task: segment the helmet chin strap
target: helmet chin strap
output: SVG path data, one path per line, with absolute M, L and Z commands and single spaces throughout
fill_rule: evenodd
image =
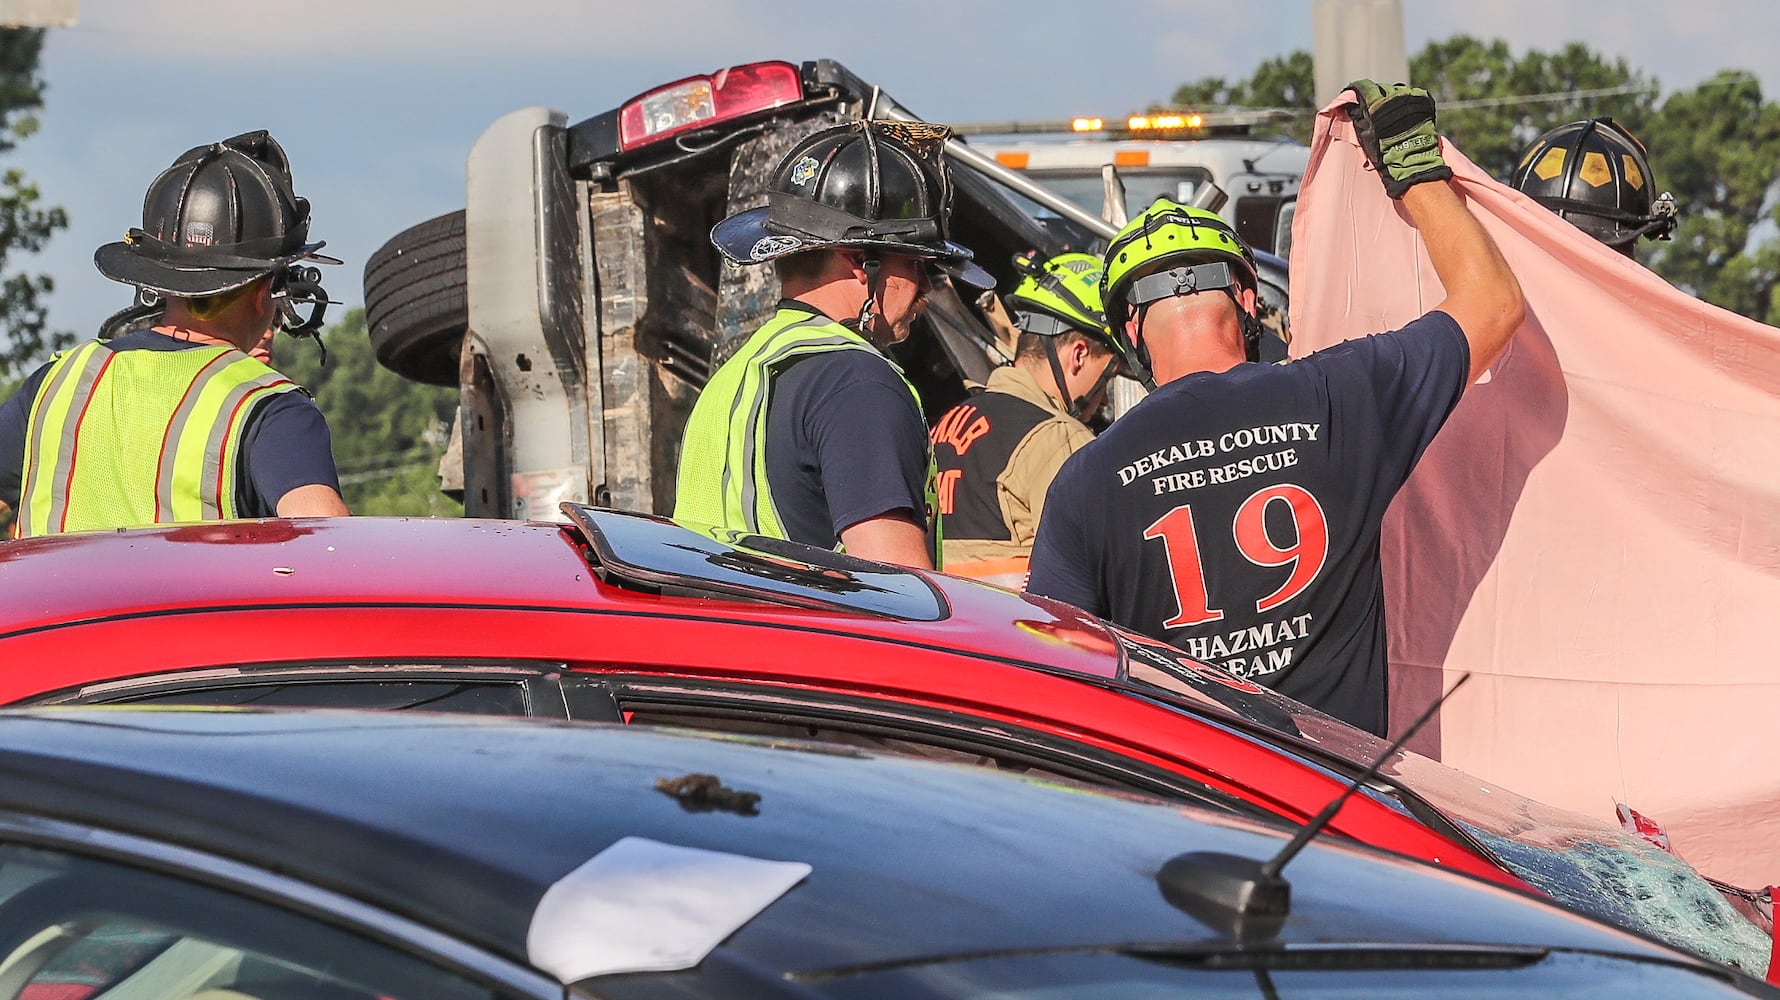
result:
M 881 265 L 883 260 L 877 253 L 870 253 L 863 256 L 861 265 L 866 277 L 866 296 L 861 305 L 856 321 L 859 333 L 881 349 L 884 345 L 875 331 L 874 319 L 881 316 L 880 303 L 882 292 Z
M 1245 347 L 1246 359 L 1250 362 L 1258 362 L 1260 358 L 1260 344 L 1265 332 L 1265 327 L 1257 316 L 1244 309 L 1241 302 L 1232 290 L 1232 298 L 1236 300 L 1239 326 Z
M 1131 351 L 1126 355 L 1132 369 L 1131 375 L 1141 384 L 1147 393 L 1155 393 L 1158 387 L 1153 374 L 1151 356 L 1143 338 L 1143 327 L 1149 304 L 1146 303 L 1138 307 L 1135 318 L 1135 328 L 1131 336 L 1132 342 Z
M 1045 337 L 1044 342 L 1046 354 L 1059 394 L 1065 401 L 1066 410 L 1071 418 L 1085 422 L 1084 413 L 1090 400 L 1103 391 L 1118 373 L 1117 354 L 1107 365 L 1094 385 L 1084 394 L 1070 399 L 1064 370 L 1054 342 L 1064 337 Z
M 1065 373 L 1054 343 L 1062 337 L 1056 336 L 1042 337 L 1046 355 L 1059 395 L 1065 402 L 1066 410 L 1071 418 L 1081 421 L 1081 410 L 1088 397 L 1070 398 Z
M 1104 392 L 1118 373 L 1119 365 L 1119 356 L 1115 353 L 1104 369 L 1095 384 L 1086 394 L 1079 398 L 1077 405 L 1085 411 L 1087 402 Z

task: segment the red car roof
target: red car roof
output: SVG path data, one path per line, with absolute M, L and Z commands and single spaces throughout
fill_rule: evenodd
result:
M 49 536 L 0 543 L 0 587 L 10 598 L 0 604 L 0 638 L 78 622 L 152 615 L 188 609 L 308 606 L 419 605 L 514 608 L 612 608 L 688 616 L 807 622 L 811 627 L 875 635 L 1109 678 L 1121 675 L 1118 645 L 1104 625 L 1067 605 L 937 574 L 921 574 L 947 606 L 939 621 L 905 621 L 839 609 L 813 609 L 715 596 L 666 596 L 604 582 L 590 563 L 585 534 L 574 526 L 490 520 L 356 517 L 225 522 Z

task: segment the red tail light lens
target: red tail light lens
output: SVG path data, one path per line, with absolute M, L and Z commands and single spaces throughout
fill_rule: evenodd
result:
M 625 103 L 620 110 L 620 148 L 627 152 L 689 129 L 702 127 L 764 111 L 804 99 L 798 67 L 786 62 L 761 62 L 725 69 L 711 75 L 692 77 L 652 90 Z

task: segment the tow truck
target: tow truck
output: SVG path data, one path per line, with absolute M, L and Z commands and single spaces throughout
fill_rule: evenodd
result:
M 681 432 L 697 393 L 713 371 L 775 309 L 780 293 L 773 270 L 725 266 L 707 237 L 712 224 L 731 213 L 763 204 L 772 169 L 789 147 L 818 128 L 860 117 L 920 120 L 891 96 L 833 60 L 754 62 L 669 82 L 578 122 L 553 107 L 530 107 L 503 114 L 474 143 L 466 163 L 466 207 L 399 232 L 366 261 L 364 288 L 369 333 L 378 362 L 407 379 L 459 388 L 459 409 L 440 474 L 444 491 L 461 499 L 467 516 L 552 520 L 564 501 L 666 514 L 672 507 Z M 1016 253 L 1101 249 L 1122 220 L 1123 206 L 1110 219 L 955 135 L 945 146 L 955 179 L 954 238 L 971 248 L 1004 289 L 1012 288 Z M 966 299 L 947 286 L 936 289 L 914 335 L 895 352 L 933 418 L 966 396 L 965 380 L 980 381 L 1012 354 L 1012 332 L 992 296 Z M 1264 256 L 1262 299 L 1284 315 L 1284 262 Z M 1102 181 L 1121 183 L 1117 166 Z
M 1309 159 L 1309 147 L 1267 129 L 1286 125 L 1296 113 L 1283 108 L 1221 112 L 1161 111 L 1119 118 L 1083 117 L 1054 121 L 1018 121 L 960 124 L 958 134 L 983 138 L 973 146 L 1082 208 L 1120 222 L 1162 196 L 1221 212 L 1252 248 L 1288 258 L 1291 227 L 1298 189 Z M 1108 185 L 1105 171 L 1115 167 L 1120 184 Z

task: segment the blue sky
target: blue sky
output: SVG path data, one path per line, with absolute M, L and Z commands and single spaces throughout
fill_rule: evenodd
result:
M 145 185 L 184 148 L 255 128 L 269 128 L 290 153 L 298 191 L 315 203 L 312 232 L 348 263 L 327 271 L 333 297 L 358 304 L 364 259 L 396 231 L 463 205 L 463 161 L 472 141 L 501 113 L 529 105 L 551 105 L 577 121 L 678 77 L 760 59 L 837 58 L 926 118 L 953 121 L 1122 114 L 1167 97 L 1180 82 L 1208 75 L 1241 76 L 1269 56 L 1311 46 L 1310 0 L 1103 0 L 1094 4 L 1046 5 L 998 0 L 901 0 L 894 4 L 767 0 L 506 0 L 312 0 L 283 4 L 229 0 L 80 0 L 79 24 L 51 32 L 42 69 L 49 85 L 42 129 L 11 157 L 73 221 L 42 255 L 20 263 L 55 277 L 50 323 L 85 335 L 129 299 L 129 289 L 102 279 L 91 265 L 92 250 L 138 224 Z M 1518 51 L 1577 40 L 1653 73 L 1668 90 L 1686 87 L 1725 67 L 1757 71 L 1770 100 L 1780 95 L 1780 8 L 1771 0 L 1621 0 L 1615 6 L 1543 0 L 1404 0 L 1408 49 L 1459 32 L 1506 39 Z

